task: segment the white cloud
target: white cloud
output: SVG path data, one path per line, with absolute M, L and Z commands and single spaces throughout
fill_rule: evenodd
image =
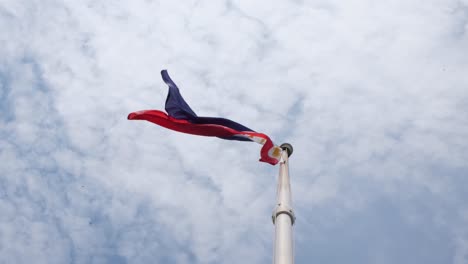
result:
M 467 4 L 462 1 L 391 1 L 385 4 L 366 1 L 275 1 L 271 2 L 231 1 L 220 2 L 198 1 L 134 1 L 130 3 L 110 1 L 66 2 L 49 1 L 0 1 L 0 110 L 0 263 L 149 263 L 238 263 L 241 258 L 252 263 L 271 262 L 272 230 L 270 215 L 274 199 L 276 169 L 257 162 L 259 145 L 178 134 L 144 122 L 126 121 L 128 112 L 143 109 L 163 109 L 167 88 L 158 75 L 166 67 L 193 109 L 200 115 L 224 116 L 271 135 L 278 144 L 288 140 L 296 147 L 290 163 L 298 220 L 296 228 L 296 253 L 298 262 L 411 263 L 463 263 L 466 258 L 465 211 L 468 146 L 465 139 L 468 132 L 467 106 L 468 98 L 466 15 Z

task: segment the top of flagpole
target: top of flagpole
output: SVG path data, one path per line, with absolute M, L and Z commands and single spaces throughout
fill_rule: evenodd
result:
M 288 157 L 290 157 L 291 156 L 293 152 L 293 148 L 291 144 L 287 143 L 284 143 L 280 145 L 280 148 L 287 151 Z

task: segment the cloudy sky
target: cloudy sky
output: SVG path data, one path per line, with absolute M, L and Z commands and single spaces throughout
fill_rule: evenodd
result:
M 169 131 L 147 122 L 125 120 L 129 112 L 145 109 L 163 109 L 167 89 L 158 72 L 166 68 L 195 112 L 201 115 L 227 117 L 271 136 L 276 143 L 290 142 L 296 150 L 290 160 L 294 207 L 296 211 L 295 246 L 296 263 L 468 264 L 468 0 L 395 0 L 385 1 L 357 0 L 300 0 L 152 1 L 0 0 L 0 263 L 272 263 L 273 226 L 271 222 L 278 167 L 259 162 L 259 144 L 190 136 Z

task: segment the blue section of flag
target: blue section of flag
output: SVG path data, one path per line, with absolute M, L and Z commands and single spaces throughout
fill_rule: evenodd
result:
M 231 128 L 238 131 L 249 131 L 256 132 L 249 128 L 231 120 L 223 118 L 215 117 L 198 117 L 195 113 L 186 102 L 183 98 L 176 84 L 173 82 L 168 73 L 166 69 L 161 72 L 162 77 L 165 82 L 169 87 L 169 92 L 166 100 L 165 109 L 169 116 L 178 119 L 186 120 L 194 124 L 206 124 L 219 125 Z M 224 139 L 246 141 L 251 141 L 248 139 L 243 137 L 239 137 L 235 137 L 223 138 Z
M 165 109 L 169 116 L 179 119 L 192 121 L 192 120 L 197 118 L 197 115 L 195 113 L 185 101 L 180 93 L 179 89 L 176 85 L 172 80 L 166 70 L 162 70 L 161 73 L 163 79 L 165 83 L 169 86 L 169 90 L 165 105 Z

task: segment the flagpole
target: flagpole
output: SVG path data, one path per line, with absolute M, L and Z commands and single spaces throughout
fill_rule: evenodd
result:
M 288 159 L 291 155 L 293 151 L 292 145 L 285 143 L 280 146 L 283 149 L 280 163 L 277 190 L 277 201 L 276 206 L 273 212 L 272 219 L 275 226 L 274 256 L 273 263 L 276 264 L 294 264 L 293 243 L 293 238 L 292 227 L 295 221 L 295 216 L 292 207 L 291 190 L 289 176 Z

